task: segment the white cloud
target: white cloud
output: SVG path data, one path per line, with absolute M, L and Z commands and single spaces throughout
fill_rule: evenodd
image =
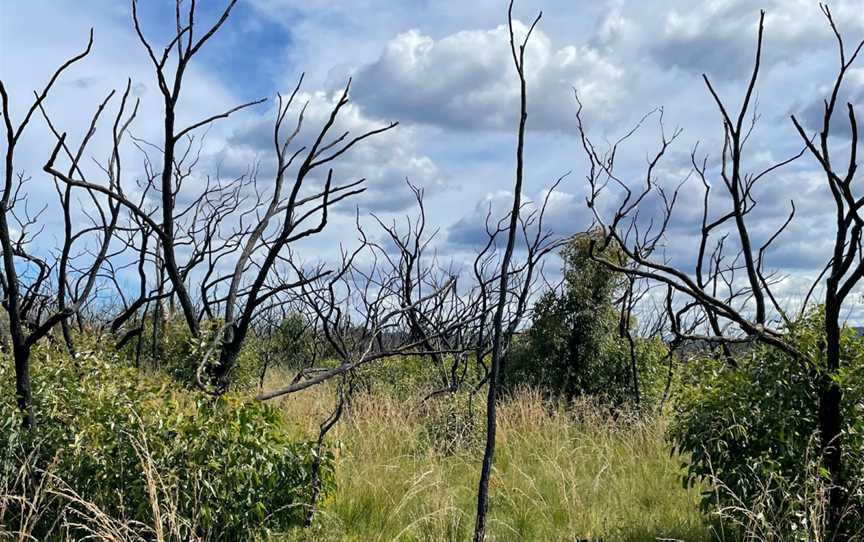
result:
M 768 67 L 783 63 L 795 63 L 831 41 L 832 37 L 816 0 L 768 0 L 758 4 L 748 0 L 711 0 L 700 3 L 697 10 L 689 0 L 668 0 L 660 10 L 655 2 L 628 3 L 625 8 L 617 1 L 604 19 L 598 39 L 608 46 L 625 46 L 631 52 L 646 53 L 662 67 L 679 69 L 700 74 L 704 72 L 716 79 L 740 79 L 748 76 L 752 64 L 760 8 L 766 10 L 764 64 Z M 837 0 L 829 4 L 840 29 L 852 36 L 859 35 L 864 27 L 864 13 L 859 0 Z
M 347 129 L 356 134 L 390 120 L 403 122 L 398 129 L 364 142 L 335 164 L 338 180 L 368 177 L 369 192 L 354 201 L 362 211 L 403 211 L 412 200 L 403 178 L 426 187 L 429 223 L 469 234 L 481 226 L 490 198 L 505 213 L 513 178 L 513 153 L 518 91 L 506 30 L 506 4 L 496 0 L 422 2 L 252 0 L 238 4 L 238 19 L 258 17 L 285 30 L 262 38 L 257 51 L 271 54 L 248 61 L 274 63 L 275 87 L 288 88 L 299 71 L 307 71 L 308 129 L 320 126 L 346 74 L 355 73 L 354 103 L 347 108 L 334 134 Z M 675 147 L 687 168 L 690 148 L 698 139 L 716 164 L 722 134 L 719 115 L 698 75 L 705 71 L 716 80 L 719 94 L 735 104 L 752 62 L 758 6 L 749 0 L 681 0 L 570 2 L 544 2 L 545 15 L 527 51 L 530 133 L 527 144 L 526 193 L 539 198 L 540 188 L 569 168 L 575 171 L 552 201 L 548 223 L 563 234 L 584 225 L 584 165 L 573 125 L 575 106 L 571 87 L 579 88 L 595 142 L 621 134 L 625 126 L 656 106 L 665 104 L 668 128 L 680 124 L 687 130 Z M 158 142 L 160 105 L 152 70 L 131 29 L 127 3 L 110 1 L 34 0 L 3 7 L 0 23 L 0 71 L 17 104 L 29 97 L 59 60 L 82 46 L 90 25 L 97 30 L 93 56 L 69 73 L 49 104 L 61 127 L 78 138 L 98 97 L 131 77 L 144 103 L 133 133 Z M 769 158 L 783 158 L 800 147 L 787 115 L 795 111 L 808 121 L 818 108 L 837 61 L 833 38 L 814 0 L 766 0 L 765 68 L 759 83 L 760 122 L 746 158 L 756 168 Z M 818 246 L 805 240 L 808 234 L 830 235 L 831 203 L 820 180 L 812 183 L 812 172 L 792 168 L 769 180 L 753 218 L 755 231 L 769 232 L 786 217 L 789 198 L 795 198 L 800 214 L 769 261 L 785 266 L 812 265 Z M 222 121 L 210 134 L 202 169 L 222 165 L 224 177 L 243 172 L 257 160 L 271 160 L 273 112 L 263 107 Z M 214 113 L 250 99 L 250 68 L 213 55 L 189 73 L 182 122 Z M 33 190 L 55 199 L 52 186 L 40 171 L 51 139 L 41 127 L 23 144 L 19 164 L 34 175 Z M 646 154 L 656 149 L 656 133 L 648 126 L 619 153 L 620 168 L 639 183 Z M 701 207 L 698 187 L 682 196 L 681 218 L 668 247 L 691 260 L 693 243 L 683 243 Z M 835 0 L 831 6 L 850 43 L 862 37 L 864 17 L 859 0 Z M 316 256 L 345 238 L 353 217 L 334 215 L 332 227 L 310 242 Z M 241 50 L 254 25 L 242 28 L 234 17 L 213 41 L 225 40 Z M 516 13 L 525 20 L 537 12 L 541 0 L 519 0 Z M 861 101 L 861 71 L 851 73 L 846 97 Z M 128 153 L 124 162 L 130 177 L 140 165 L 138 154 Z M 670 179 L 677 182 L 682 161 L 670 155 Z M 274 83 L 255 80 L 256 90 Z
M 490 129 L 495 130 L 512 130 L 519 112 L 519 85 L 511 57 L 508 28 L 500 25 L 491 30 L 465 30 L 436 40 L 416 29 L 401 33 L 389 42 L 377 60 L 359 69 L 356 74 L 358 102 L 375 114 L 387 113 L 408 121 L 462 130 Z M 622 93 L 621 84 L 625 72 L 589 45 L 555 47 L 548 35 L 539 30 L 534 33 L 526 51 L 526 75 L 530 99 L 529 128 L 537 130 L 574 129 L 574 106 L 573 88 L 577 89 L 586 105 L 598 114 L 609 114 Z M 518 36 L 524 35 L 528 28 L 517 20 L 514 25 Z
M 539 217 L 540 210 L 545 200 L 546 206 L 543 218 L 543 230 L 550 233 L 555 237 L 565 237 L 586 229 L 590 223 L 589 211 L 585 210 L 582 198 L 578 195 L 561 190 L 550 191 L 546 189 L 532 195 L 523 193 L 522 198 L 522 217 Z M 499 220 L 508 216 L 513 204 L 513 191 L 501 190 L 487 195 L 475 204 L 473 210 L 454 223 L 447 232 L 446 241 L 455 250 L 470 250 L 484 245 L 488 241 L 486 221 L 488 216 L 490 227 L 494 227 Z M 538 224 L 535 219 L 533 225 L 535 229 Z

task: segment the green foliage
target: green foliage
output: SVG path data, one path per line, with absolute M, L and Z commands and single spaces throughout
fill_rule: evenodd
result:
M 823 345 L 822 314 L 817 312 L 795 325 L 791 332 L 798 350 L 809 356 L 812 363 L 805 364 L 774 348 L 757 345 L 740 357 L 738 370 L 729 369 L 722 361 L 710 358 L 695 360 L 685 378 L 689 381 L 678 401 L 678 412 L 670 429 L 670 435 L 679 450 L 690 454 L 685 483 L 705 478 L 713 480 L 720 489 L 704 494 L 703 506 L 738 507 L 742 513 L 762 509 L 761 521 L 793 528 L 786 518 L 809 518 L 821 497 L 813 485 L 824 485 L 825 471 L 819 466 L 817 374 L 821 370 Z M 861 492 L 864 473 L 864 422 L 861 417 L 864 410 L 864 341 L 851 330 L 845 330 L 841 340 L 842 357 L 846 366 L 840 380 L 844 395 L 845 442 L 844 447 L 847 485 L 850 490 L 850 518 L 861 521 L 864 503 Z M 801 539 L 803 526 L 783 534 L 782 539 Z
M 531 328 L 515 340 L 507 361 L 504 382 L 509 389 L 523 385 L 535 386 L 570 399 L 581 395 L 596 396 L 610 403 L 619 405 L 635 398 L 628 341 L 619 334 L 619 314 L 613 303 L 624 284 L 622 276 L 590 257 L 591 236 L 584 236 L 573 241 L 562 251 L 564 286 L 561 294 L 549 290 L 537 301 Z M 636 365 L 645 377 L 654 378 L 658 361 L 662 358 L 662 345 L 654 340 L 636 338 Z M 620 264 L 624 256 L 611 245 L 601 255 Z
M 3 399 L 0 405 L 0 447 L 3 453 L 0 480 L 6 491 L 32 502 L 40 482 L 56 488 L 56 495 L 79 496 L 107 516 L 158 529 L 161 524 L 170 523 L 180 539 L 245 540 L 270 529 L 285 529 L 300 523 L 310 500 L 310 480 L 315 451 L 314 443 L 296 442 L 288 432 L 278 411 L 266 404 L 225 395 L 217 400 L 180 388 L 159 374 L 146 375 L 96 354 L 84 353 L 74 361 L 41 345 L 34 354 L 34 391 L 38 425 L 36 431 L 22 431 L 14 400 L 14 379 L 9 363 L 0 364 L 0 385 Z M 48 539 L 60 527 L 58 519 L 71 512 L 69 497 L 45 501 L 40 521 L 31 532 L 37 539 Z M 329 455 L 321 462 L 325 495 L 333 490 L 333 462 Z M 20 515 L 23 504 L 12 504 L 5 514 Z
M 659 337 L 638 337 L 634 335 L 635 343 L 635 353 L 641 400 L 643 405 L 654 407 L 659 405 L 664 394 L 668 371 L 668 361 L 666 357 L 669 351 L 666 343 Z M 615 343 L 618 351 L 618 355 L 623 359 L 630 360 L 629 347 L 626 342 L 619 341 Z
M 407 397 L 413 392 L 419 389 L 433 390 L 436 386 L 436 375 L 431 363 L 427 358 L 419 356 L 401 356 L 399 357 L 387 358 L 363 368 L 358 374 L 362 386 L 368 390 L 373 389 L 377 390 L 384 389 L 402 397 Z
M 249 390 L 258 385 L 265 368 L 301 369 L 311 357 L 316 348 L 315 341 L 320 339 L 307 327 L 300 315 L 294 314 L 285 318 L 269 333 L 257 334 L 254 328 L 247 333 L 231 375 L 231 388 L 237 390 Z M 201 337 L 197 339 L 191 336 L 184 320 L 179 316 L 164 322 L 159 347 L 160 354 L 158 367 L 178 382 L 190 387 L 195 385 L 196 371 L 204 356 L 210 354 L 209 364 L 215 364 L 219 357 L 218 341 L 224 330 L 224 321 L 220 319 L 208 319 L 201 323 Z
M 290 314 L 283 318 L 270 337 L 262 337 L 255 342 L 259 345 L 259 351 L 262 355 L 269 356 L 271 360 L 267 365 L 291 369 L 301 369 L 314 353 L 316 336 L 308 327 L 302 316 L 298 314 Z
M 153 343 L 152 317 L 147 319 L 142 337 L 145 364 L 168 375 L 176 382 L 187 388 L 196 388 L 196 372 L 205 355 L 210 354 L 209 363 L 218 362 L 219 352 L 217 341 L 224 328 L 224 322 L 220 319 L 209 319 L 201 322 L 201 338 L 192 337 L 184 318 L 179 314 L 160 323 L 155 349 Z M 237 360 L 236 365 L 232 372 L 231 387 L 237 390 L 254 388 L 260 375 L 263 360 L 255 348 L 260 339 L 250 332 Z M 127 358 L 134 359 L 137 346 L 134 339 L 123 348 L 122 355 Z
M 363 367 L 357 374 L 359 386 L 367 391 L 383 391 L 396 396 L 406 398 L 413 397 L 419 393 L 424 395 L 447 387 L 450 381 L 452 367 L 455 360 L 450 354 L 441 357 L 442 367 L 437 367 L 430 356 L 394 356 Z M 473 358 L 463 358 L 458 361 L 457 374 L 462 380 L 462 390 L 472 389 L 483 377 Z

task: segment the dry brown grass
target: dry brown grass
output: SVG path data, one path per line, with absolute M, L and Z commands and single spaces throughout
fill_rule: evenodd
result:
M 680 479 L 681 458 L 672 454 L 664 438 L 665 422 L 661 419 L 643 419 L 626 413 L 614 418 L 603 409 L 584 401 L 574 405 L 550 404 L 538 394 L 525 389 L 502 404 L 499 413 L 498 448 L 491 488 L 490 540 L 578 540 L 631 541 L 677 539 L 693 542 L 716 540 L 698 508 L 699 488 L 683 489 Z M 465 403 L 446 395 L 428 406 L 383 393 L 359 394 L 329 439 L 336 447 L 337 493 L 322 506 L 314 532 L 289 535 L 289 539 L 374 541 L 405 540 L 468 540 L 472 528 L 483 419 L 476 417 L 474 430 L 466 434 L 467 418 L 456 415 Z M 324 386 L 280 400 L 280 406 L 297 431 L 311 437 L 332 402 L 332 395 Z

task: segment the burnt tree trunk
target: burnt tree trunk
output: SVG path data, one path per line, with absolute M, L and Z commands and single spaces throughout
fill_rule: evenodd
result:
M 845 501 L 842 450 L 842 391 L 835 378 L 838 374 L 840 366 L 840 351 L 839 304 L 830 301 L 826 303 L 825 328 L 825 365 L 819 379 L 818 398 L 818 419 L 820 435 L 820 443 L 823 465 L 830 477 L 826 518 L 829 533 L 833 535 L 829 540 L 844 540 L 840 531 Z M 829 283 L 829 293 L 832 287 Z
M 18 407 L 22 414 L 22 426 L 28 429 L 35 427 L 35 416 L 33 406 L 29 359 L 30 357 L 30 348 L 25 345 L 15 343 L 13 347 L 16 383 L 16 399 Z

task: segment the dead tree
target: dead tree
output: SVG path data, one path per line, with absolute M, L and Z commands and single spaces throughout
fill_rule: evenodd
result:
M 140 320 L 117 336 L 117 346 L 121 347 L 134 337 L 139 337 L 144 327 L 139 317 L 141 309 L 150 306 L 154 322 L 154 348 L 163 316 L 163 304 L 177 299 L 190 332 L 195 337 L 200 336 L 200 320 L 188 282 L 202 263 L 213 263 L 214 253 L 225 254 L 236 248 L 230 243 L 218 243 L 217 231 L 244 202 L 242 194 L 249 181 L 245 177 L 226 181 L 219 178 L 193 179 L 197 172 L 204 139 L 194 135 L 217 121 L 266 100 L 252 101 L 182 127 L 176 125 L 177 107 L 182 95 L 184 77 L 192 60 L 228 19 L 237 0 L 230 1 L 214 24 L 196 37 L 196 3 L 192 2 L 184 15 L 180 0 L 175 3 L 176 33 L 161 51 L 157 52 L 146 38 L 138 17 L 138 2 L 133 0 L 131 4 L 134 29 L 153 66 L 163 103 L 163 138 L 158 144 L 132 138 L 144 158 L 144 178 L 138 181 L 136 196 L 127 192 L 119 181 L 106 184 L 96 183 L 70 172 L 59 171 L 52 158 L 44 169 L 66 185 L 65 190 L 77 187 L 108 198 L 113 206 L 121 206 L 129 217 L 125 247 L 139 253 L 138 267 L 141 283 L 138 297 L 124 304 L 124 309 L 111 320 L 111 330 L 118 334 L 129 321 Z M 149 290 L 144 269 L 153 265 L 157 279 L 153 291 Z M 161 156 L 161 162 L 152 160 L 150 154 L 155 151 Z M 55 157 L 63 144 L 59 137 Z M 181 251 L 187 256 L 184 262 L 178 258 Z M 188 189 L 195 183 L 194 194 Z M 122 298 L 122 288 L 116 289 Z
M 176 109 L 182 93 L 184 77 L 192 59 L 226 22 L 237 0 L 230 0 L 217 21 L 199 37 L 195 36 L 196 2 L 191 2 L 185 20 L 181 15 L 181 1 L 177 0 L 175 15 L 177 32 L 160 54 L 155 51 L 143 32 L 137 13 L 138 0 L 132 0 L 132 13 L 135 31 L 154 67 L 159 89 L 163 97 L 164 131 L 161 148 L 162 160 L 158 186 L 161 197 L 161 222 L 149 224 L 159 239 L 164 269 L 171 283 L 190 331 L 196 337 L 201 334 L 196 310 L 178 261 L 175 230 L 177 198 L 183 179 L 178 173 L 177 163 L 184 155 L 178 156 L 178 144 L 197 130 L 243 109 L 262 103 L 265 99 L 248 102 L 180 128 L 176 127 Z M 176 55 L 173 66 L 168 65 L 175 51 Z
M 385 223 L 372 214 L 384 236 L 380 241 L 369 241 L 369 248 L 374 251 L 382 271 L 377 276 L 388 278 L 377 283 L 394 300 L 407 307 L 404 317 L 408 327 L 406 331 L 408 341 L 419 341 L 425 358 L 430 361 L 438 377 L 435 389 L 429 392 L 422 402 L 439 395 L 458 391 L 467 374 L 466 346 L 471 342 L 464 326 L 450 326 L 454 322 L 473 321 L 473 315 L 478 312 L 453 288 L 448 292 L 446 302 L 434 297 L 423 303 L 415 303 L 416 299 L 424 297 L 424 292 L 439 291 L 450 278 L 458 275 L 452 263 L 446 268 L 441 268 L 436 253 L 428 254 L 430 247 L 435 240 L 438 230 L 426 233 L 427 220 L 424 202 L 424 190 L 408 182 L 407 183 L 415 198 L 417 209 L 416 217 L 405 216 L 405 227 L 401 229 L 395 220 L 391 223 Z
M 457 285 L 457 277 L 446 275 L 432 279 L 431 273 L 425 275 L 423 284 L 428 290 L 413 287 L 406 290 L 404 268 L 395 260 L 382 255 L 380 244 L 369 240 L 358 220 L 359 245 L 351 252 L 343 250 L 341 262 L 336 269 L 325 271 L 323 264 L 307 270 L 295 264 L 295 273 L 300 277 L 297 288 L 289 291 L 307 306 L 316 320 L 315 333 L 326 341 L 333 357 L 341 362 L 336 367 L 326 365 L 305 367 L 300 370 L 290 384 L 280 389 L 259 393 L 258 400 L 266 400 L 293 393 L 358 370 L 379 360 L 404 356 L 441 356 L 465 351 L 465 344 L 447 344 L 447 338 L 457 336 L 457 331 L 468 324 L 473 315 L 462 300 L 452 294 Z M 409 314 L 424 320 L 423 331 L 418 334 Z M 450 314 L 450 320 L 430 322 L 426 315 Z M 449 304 L 455 305 L 453 309 L 441 308 Z M 406 300 L 405 291 L 411 292 Z
M 3 193 L 0 202 L 0 243 L 2 247 L 3 269 L 0 285 L 2 289 L 2 304 L 9 316 L 11 337 L 16 373 L 16 396 L 25 427 L 33 427 L 35 423 L 29 367 L 30 350 L 41 339 L 49 335 L 54 328 L 79 312 L 88 301 L 95 288 L 104 263 L 110 255 L 110 247 L 117 225 L 119 207 L 113 202 L 104 200 L 91 191 L 87 192 L 98 216 L 91 216 L 92 226 L 74 230 L 72 222 L 73 200 L 71 187 L 55 183 L 64 218 L 64 229 L 59 254 L 51 259 L 33 250 L 33 242 L 41 231 L 38 213 L 31 213 L 23 187 L 30 178 L 15 170 L 15 151 L 35 112 L 40 111 L 51 129 L 56 132 L 45 109 L 45 99 L 62 73 L 89 54 L 93 40 L 92 30 L 85 52 L 71 58 L 57 69 L 41 92 L 37 92 L 23 119 L 16 126 L 10 115 L 9 97 L 2 82 L 0 86 L 6 148 Z M 126 131 L 137 111 L 137 103 L 129 105 L 130 83 L 126 84 L 114 121 L 112 130 L 113 142 L 111 154 L 103 169 L 110 186 L 118 182 L 121 174 L 120 145 Z M 101 116 L 116 93 L 112 91 L 100 104 L 78 146 L 73 148 L 67 143 L 65 134 L 58 134 L 58 141 L 50 161 L 54 163 L 61 152 L 68 161 L 67 175 L 84 176 L 82 161 L 85 151 L 95 132 Z M 79 251 L 76 247 L 95 237 L 97 245 L 96 252 Z M 57 282 L 56 294 L 51 288 L 52 280 Z
M 131 192 L 118 185 L 108 197 L 119 202 L 126 214 L 126 224 L 118 230 L 118 242 L 123 244 L 122 251 L 134 253 L 134 258 L 124 258 L 123 267 L 137 267 L 138 289 L 137 296 L 129 298 L 121 285 L 114 281 L 115 295 L 121 300 L 122 310 L 110 318 L 110 328 L 116 337 L 116 348 L 122 348 L 134 337 L 141 341 L 145 315 L 152 320 L 152 361 L 157 367 L 160 356 L 161 329 L 172 317 L 175 292 L 165 269 L 161 238 L 151 225 L 159 221 L 161 201 L 158 172 L 153 166 L 152 153 L 153 145 L 141 139 L 132 138 L 143 159 L 144 173 Z M 253 185 L 253 178 L 246 174 L 223 180 L 219 170 L 202 178 L 193 178 L 201 160 L 203 138 L 186 137 L 174 166 L 174 198 L 185 194 L 183 189 L 187 182 L 196 183 L 196 193 L 190 197 L 183 197 L 183 203 L 174 209 L 174 247 L 183 251 L 186 258 L 179 265 L 180 275 L 186 285 L 195 282 L 205 284 L 215 270 L 218 263 L 239 249 L 239 240 L 221 234 L 233 227 L 234 216 L 250 199 L 245 193 Z M 199 327 L 205 317 L 215 319 L 213 312 L 203 310 L 195 314 Z
M 171 286 L 164 291 L 162 280 L 156 280 L 159 290 L 154 294 L 141 290 L 138 297 L 111 325 L 117 330 L 144 305 L 151 303 L 160 311 L 162 299 L 177 300 L 192 336 L 201 337 L 201 319 L 222 317 L 218 354 L 205 366 L 198 384 L 219 394 L 227 389 L 240 351 L 258 310 L 287 290 L 296 289 L 311 277 L 275 281 L 280 268 L 290 269 L 287 259 L 293 244 L 323 231 L 333 205 L 364 191 L 364 178 L 337 185 L 331 165 L 361 141 L 396 127 L 393 122 L 357 135 L 346 132 L 330 137 L 330 133 L 349 100 L 350 79 L 326 120 L 308 145 L 293 145 L 303 126 L 306 105 L 296 107 L 303 77 L 287 100 L 279 96 L 273 137 L 277 166 L 269 195 L 259 188 L 256 170 L 229 182 L 208 179 L 189 199 L 190 203 L 179 205 L 179 195 L 195 172 L 200 155 L 201 144 L 194 139 L 193 132 L 264 100 L 249 102 L 181 128 L 175 127 L 176 107 L 182 91 L 183 78 L 192 59 L 227 20 L 237 0 L 231 0 L 216 23 L 200 37 L 195 37 L 195 2 L 191 3 L 187 16 L 182 17 L 178 0 L 176 13 L 177 33 L 158 55 L 143 34 L 137 13 L 137 2 L 132 2 L 134 27 L 153 64 L 164 101 L 164 137 L 159 146 L 135 140 L 144 153 L 146 177 L 142 192 L 159 196 L 159 206 L 148 206 L 146 197 L 134 201 L 120 186 L 106 186 L 62 174 L 50 162 L 45 169 L 68 185 L 99 193 L 122 205 L 151 237 L 150 246 L 156 248 L 155 263 Z M 148 151 L 155 149 L 162 155 L 161 167 L 153 167 Z M 233 256 L 230 273 L 218 273 Z M 290 114 L 296 114 L 296 121 L 290 128 L 285 124 Z M 189 284 L 197 280 L 199 286 L 194 294 Z M 178 256 L 180 250 L 189 255 L 182 263 Z M 246 192 L 256 192 L 251 201 Z M 202 306 L 196 308 L 196 293 Z M 317 174 L 328 168 L 322 179 Z
M 819 379 L 819 423 L 824 464 L 831 476 L 831 486 L 829 494 L 829 521 L 833 526 L 840 523 L 845 502 L 842 453 L 843 447 L 842 391 L 836 378 L 842 369 L 840 350 L 841 312 L 845 301 L 864 276 L 864 253 L 861 242 L 864 219 L 860 210 L 864 204 L 864 196 L 854 194 L 853 185 L 856 177 L 859 136 L 855 107 L 851 102 L 845 105 L 851 136 L 847 158 L 834 158 L 829 140 L 832 129 L 832 117 L 838 106 L 838 95 L 848 72 L 864 46 L 863 40 L 849 53 L 827 5 L 821 5 L 822 10 L 837 41 L 840 66 L 829 96 L 824 101 L 824 113 L 818 139 L 809 137 L 796 117 L 792 116 L 793 123 L 811 155 L 822 168 L 835 204 L 836 216 L 836 230 L 832 255 L 826 267 L 824 303 L 825 315 L 825 367 Z M 845 160 L 844 169 L 837 165 Z
M 840 314 L 844 302 L 864 274 L 864 258 L 859 245 L 864 224 L 860 211 L 864 198 L 855 196 L 852 187 L 857 169 L 858 128 L 853 103 L 846 106 L 852 137 L 851 146 L 842 171 L 831 154 L 832 119 L 844 79 L 864 45 L 864 41 L 849 54 L 827 6 L 823 10 L 840 49 L 840 68 L 825 105 L 823 122 L 818 138 L 810 138 L 795 116 L 792 123 L 803 141 L 802 151 L 766 168 L 748 173 L 745 147 L 757 121 L 752 104 L 760 68 L 765 12 L 760 15 L 755 61 L 740 109 L 733 115 L 705 75 L 704 81 L 722 117 L 723 139 L 719 172 L 710 171 L 707 158 L 697 159 L 697 148 L 691 154 L 692 165 L 705 190 L 703 217 L 693 272 L 651 257 L 667 230 L 680 184 L 671 195 L 664 192 L 657 178 L 656 167 L 679 132 L 668 138 L 661 126 L 661 147 L 651 158 L 641 187 L 618 178 L 615 166 L 617 148 L 633 131 L 601 153 L 588 138 L 578 115 L 584 150 L 590 164 L 588 178 L 592 191 L 587 203 L 606 233 L 605 241 L 619 244 L 635 267 L 613 266 L 618 271 L 666 285 L 668 321 L 677 341 L 691 340 L 726 346 L 737 343 L 758 342 L 777 348 L 808 368 L 817 366 L 808 353 L 799 351 L 787 334 L 795 317 L 773 290 L 781 276 L 766 270 L 765 253 L 794 219 L 795 205 L 791 201 L 789 215 L 769 236 L 757 241 L 751 233 L 749 215 L 756 205 L 754 186 L 809 151 L 823 170 L 836 207 L 836 234 L 831 257 L 809 290 L 801 313 L 825 277 L 825 364 L 813 376 L 818 379 L 819 399 L 818 425 L 822 446 L 822 461 L 831 478 L 826 523 L 830 539 L 842 540 L 841 520 L 845 505 L 842 453 L 842 394 L 835 378 L 843 367 L 839 356 Z M 650 197 L 658 197 L 665 203 L 661 219 L 640 220 L 638 206 Z M 611 215 L 603 212 L 599 203 L 601 195 L 615 191 L 621 198 Z M 729 206 L 718 211 L 709 195 L 712 186 L 721 186 Z M 686 326 L 685 319 L 701 322 L 698 326 Z M 720 182 L 710 181 L 716 174 Z
M 326 436 L 329 432 L 339 421 L 354 391 L 354 384 L 353 375 L 349 373 L 342 376 L 337 388 L 337 394 L 336 404 L 333 410 L 319 426 L 319 431 L 316 441 L 315 456 L 312 464 L 310 502 L 304 518 L 304 527 L 311 527 L 317 508 L 317 504 L 320 497 L 322 482 L 321 477 L 321 470 Z
M 615 303 L 618 313 L 618 336 L 626 342 L 630 374 L 634 403 L 637 408 L 641 405 L 641 393 L 638 368 L 637 337 L 640 335 L 633 329 L 636 322 L 636 314 L 639 308 L 651 293 L 652 285 L 643 279 L 639 279 L 632 275 L 624 275 L 624 291 Z M 640 336 L 657 336 L 649 334 L 644 334 Z
M 524 172 L 524 148 L 527 118 L 527 87 L 524 66 L 525 50 L 534 29 L 542 16 L 540 12 L 521 41 L 517 46 L 513 16 L 513 0 L 508 7 L 510 46 L 513 60 L 520 84 L 520 113 L 518 121 L 516 152 L 516 166 L 512 206 L 509 214 L 492 229 L 487 222 L 488 242 L 475 261 L 474 268 L 477 281 L 477 295 L 483 300 L 476 304 L 489 311 L 482 313 L 481 335 L 489 338 L 489 369 L 483 381 L 487 386 L 486 417 L 486 438 L 478 488 L 474 541 L 480 542 L 485 539 L 489 481 L 495 452 L 498 390 L 502 371 L 511 339 L 517 330 L 531 300 L 532 287 L 542 259 L 548 254 L 560 246 L 543 227 L 543 216 L 549 196 L 537 215 L 524 220 L 522 195 Z M 515 265 L 513 257 L 519 240 L 520 229 L 527 244 L 527 256 L 524 263 Z M 475 351 L 478 364 L 485 367 L 486 341 L 480 340 Z M 505 237 L 503 254 L 497 255 L 497 242 L 501 236 Z M 535 234 L 529 234 L 529 226 L 537 220 Z M 490 276 L 485 273 L 494 269 Z
M 290 147 L 302 127 L 306 105 L 302 106 L 293 130 L 287 136 L 283 134 L 283 123 L 295 102 L 303 77 L 287 100 L 279 96 L 273 142 L 277 160 L 275 183 L 265 208 L 246 229 L 232 234 L 241 248 L 232 273 L 213 279 L 215 284 L 227 282 L 228 286 L 224 298 L 218 300 L 223 308 L 224 325 L 218 361 L 210 372 L 218 389 L 225 389 L 230 381 L 230 372 L 234 367 L 242 345 L 259 309 L 269 300 L 290 290 L 297 290 L 317 276 L 296 276 L 294 281 L 281 279 L 276 283 L 271 282 L 279 265 L 291 268 L 288 258 L 293 244 L 323 231 L 327 224 L 330 208 L 339 202 L 363 192 L 365 179 L 352 180 L 338 185 L 333 183 L 334 171 L 329 165 L 365 139 L 392 129 L 397 123 L 388 124 L 352 137 L 347 131 L 328 141 L 328 136 L 343 108 L 349 101 L 350 80 L 311 144 L 291 151 Z M 307 195 L 300 192 L 309 187 L 310 178 L 323 166 L 329 167 L 324 182 Z M 290 182 L 289 170 L 296 160 L 300 161 Z M 329 273 L 321 269 L 320 274 Z

